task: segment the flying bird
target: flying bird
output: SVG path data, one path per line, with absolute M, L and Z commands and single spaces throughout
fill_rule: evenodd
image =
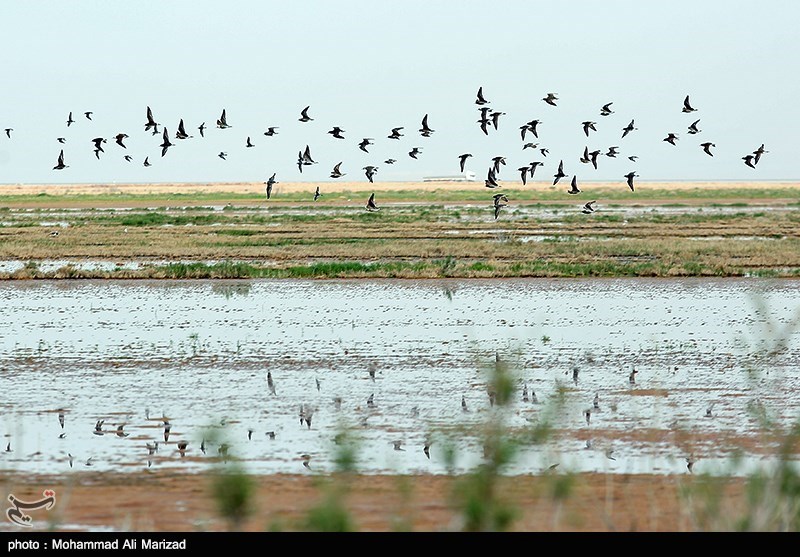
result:
M 385 164 L 389 164 L 390 165 L 395 163 L 396 161 L 397 163 L 396 159 L 390 158 L 384 161 Z
M 597 122 L 589 121 L 583 121 L 582 124 L 584 132 L 587 137 L 589 136 L 589 130 L 596 131 L 597 131 L 595 127 L 596 123 Z
M 494 168 L 490 167 L 487 174 L 487 178 L 485 180 L 485 186 L 489 188 L 495 188 L 500 187 L 496 180 L 496 176 Z
M 585 214 L 590 214 L 594 212 L 595 211 L 594 204 L 596 204 L 596 201 L 590 201 L 586 203 L 585 203 L 582 209 L 582 213 Z
M 166 153 L 169 147 L 174 146 L 169 139 L 168 131 L 165 126 L 163 129 L 163 141 L 161 145 L 162 149 L 161 156 L 163 157 Z
M 637 155 L 632 155 L 628 157 L 628 161 L 629 160 L 632 162 L 637 162 L 635 161 L 639 158 L 638 157 Z
M 473 156 L 469 153 L 465 153 L 459 156 L 460 171 L 463 173 L 465 170 L 465 164 L 467 159 Z
M 418 130 L 423 137 L 429 137 L 435 131 L 429 127 L 428 122 L 428 114 L 425 114 L 422 120 L 421 125 L 422 127 Z
M 508 198 L 503 194 L 495 194 L 493 197 L 494 215 L 495 221 L 498 217 L 501 209 L 507 206 L 508 202 Z
M 700 131 L 697 126 L 700 120 L 699 119 L 695 121 L 688 127 L 688 133 L 692 135 L 699 133 L 700 133 L 701 129 Z
M 605 154 L 607 156 L 613 158 L 615 158 L 618 153 L 618 147 L 616 146 L 611 146 Z
M 506 163 L 505 157 L 501 156 L 497 156 L 492 158 L 495 174 L 499 174 L 501 169 L 500 168 L 501 165 L 505 165 Z
M 152 165 L 149 161 L 149 157 L 146 157 L 143 163 L 144 166 L 147 167 L 151 166 Z
M 95 152 L 104 152 L 103 147 L 102 149 L 102 144 L 107 142 L 106 138 L 98 137 L 91 140 L 95 147 Z
M 765 145 L 762 143 L 759 148 L 754 151 L 753 153 L 754 157 L 755 155 L 754 164 L 758 164 L 759 161 L 761 157 L 764 153 L 768 153 L 769 152 L 765 150 Z
M 634 120 L 632 119 L 630 123 L 625 127 L 624 126 L 623 130 L 622 139 L 632 131 L 637 129 L 639 128 L 634 127 Z
M 317 185 L 316 190 L 314 196 L 314 201 L 317 201 L 322 195 L 320 192 L 320 187 L 318 186 Z
M 59 143 L 64 144 L 66 142 L 66 138 L 62 137 L 58 137 L 57 140 Z
M 5 128 L 4 130 L 6 134 L 9 139 L 11 138 L 11 133 L 13 130 L 13 128 Z
M 175 134 L 176 139 L 180 139 L 181 140 L 186 139 L 190 137 L 185 130 L 184 124 L 184 120 L 180 118 L 179 124 L 177 130 Z
M 273 127 L 268 127 L 267 131 L 263 133 L 266 136 L 273 136 L 277 134 L 277 131 L 275 131 L 279 128 L 276 126 L 271 126 Z
M 676 145 L 676 141 L 678 140 L 678 136 L 674 133 L 670 133 L 662 140 L 669 143 L 672 145 Z
M 379 211 L 379 209 L 376 205 L 374 200 L 375 196 L 374 191 L 370 196 L 366 204 L 366 210 L 371 212 L 378 211 Z
M 600 115 L 605 116 L 607 116 L 614 113 L 614 111 L 612 111 L 610 107 L 613 102 L 606 103 L 608 104 L 603 105 L 600 111 Z
M 127 134 L 123 133 L 118 133 L 115 137 L 115 142 L 120 146 L 127 149 L 126 145 L 124 145 L 123 141 L 129 137 Z
M 505 115 L 505 113 L 503 112 L 497 111 L 493 111 L 490 116 L 494 129 L 497 130 L 498 128 L 499 122 L 499 118 L 501 115 Z
M 58 419 L 60 426 L 63 430 L 64 427 L 65 421 L 65 415 L 63 411 L 59 411 L 58 415 Z
M 223 109 L 220 117 L 217 121 L 217 127 L 221 129 L 226 129 L 231 127 L 227 122 L 226 113 L 226 109 Z
M 693 108 L 690 104 L 689 95 L 687 95 L 684 100 L 683 103 L 682 113 L 688 113 L 696 111 L 698 109 Z
M 128 162 L 131 162 L 133 158 L 132 155 L 124 155 L 124 159 Z
M 363 138 L 361 142 L 358 145 L 359 149 L 367 153 L 369 152 L 367 149 L 368 146 L 373 145 L 373 139 L 371 138 Z
M 420 154 L 421 154 L 421 152 L 420 148 L 416 147 L 412 147 L 414 148 L 408 153 L 411 158 L 417 159 L 417 155 Z
M 251 148 L 255 146 L 251 141 L 251 139 L 249 135 L 246 140 L 246 148 Z
M 379 168 L 371 165 L 367 165 L 369 166 L 363 167 L 363 170 L 365 170 L 365 174 L 370 183 L 373 183 L 373 176 L 377 173 L 378 169 Z
M 589 153 L 590 160 L 595 170 L 597 170 L 598 166 L 597 165 L 597 159 L 598 157 L 601 152 L 600 150 L 596 150 Z
M 265 191 L 267 200 L 269 200 L 271 196 L 274 184 L 278 183 L 275 179 L 277 173 L 273 173 L 268 180 L 265 182 L 266 186 Z M 268 379 L 268 384 L 272 382 L 271 374 L 272 373 L 268 372 L 267 381 Z M 274 386 L 272 390 L 274 392 Z
M 547 96 L 542 99 L 545 102 L 553 106 L 557 106 L 555 101 L 559 99 L 558 98 L 556 94 L 552 93 L 548 93 Z
M 86 111 L 88 112 L 84 112 L 85 117 L 89 120 L 92 120 L 91 115 L 94 113 L 90 111 Z
M 542 122 L 540 121 L 541 120 L 535 119 L 530 121 L 526 124 L 527 126 L 529 131 L 538 139 L 538 135 L 537 126 Z
M 710 151 L 711 147 L 716 147 L 714 143 L 710 142 L 705 142 L 700 144 L 703 148 L 704 152 L 710 156 L 713 156 L 713 153 Z
M 404 128 L 402 127 L 395 127 L 397 128 L 392 128 L 391 132 L 389 136 L 386 136 L 390 139 L 399 139 L 404 135 L 399 132 Z
M 529 166 L 530 166 L 529 174 L 531 179 L 533 179 L 534 173 L 537 166 L 543 165 L 543 163 L 539 161 L 535 161 L 531 162 Z
M 557 172 L 554 176 L 555 180 L 554 179 L 553 185 L 555 186 L 557 183 L 561 178 L 566 177 L 566 175 L 563 170 L 563 160 L 561 160 L 559 164 Z
M 756 155 L 750 154 L 749 154 L 744 157 L 742 157 L 746 165 L 752 168 L 756 168 L 754 163 L 753 163 L 755 156 Z
M 522 149 L 524 150 L 529 148 L 534 149 L 538 148 L 538 143 L 533 143 L 529 142 L 524 144 Z
M 634 191 L 634 177 L 635 177 L 639 176 L 633 172 L 630 172 L 624 176 L 626 178 L 628 187 L 633 191 Z
M 338 162 L 334 167 L 330 175 L 331 178 L 339 178 L 345 175 L 345 174 L 340 171 L 340 167 L 342 163 L 343 162 Z
M 205 123 L 203 122 L 198 128 L 198 129 L 200 133 L 201 137 L 204 137 Z
M 218 157 L 224 160 L 226 160 L 227 154 L 226 152 L 222 151 L 218 154 Z
M 55 170 L 61 170 L 68 167 L 69 166 L 64 163 L 64 153 L 63 148 L 60 152 L 59 157 L 58 155 L 57 165 L 52 168 Z
M 145 125 L 145 132 L 153 128 L 155 133 L 157 133 L 157 129 L 158 123 L 154 120 L 151 108 L 148 106 L 146 109 L 146 115 L 147 121 Z
M 72 112 L 69 112 L 68 118 L 66 122 L 68 128 L 74 121 L 72 116 Z
M 338 126 L 334 126 L 332 129 L 327 132 L 327 133 L 332 135 L 334 138 L 341 139 L 346 139 L 341 134 L 345 131 Z
M 310 107 L 311 106 L 306 106 L 301 112 L 301 117 L 300 115 L 299 121 L 304 122 L 312 121 L 313 119 L 308 115 L 308 111 Z
M 475 102 L 475 104 L 482 105 L 489 103 L 491 101 L 486 100 L 483 95 L 482 86 L 478 88 L 477 94 L 477 98 Z
M 581 193 L 581 190 L 578 189 L 577 184 L 577 180 L 576 175 L 573 175 L 571 182 L 571 185 L 569 190 L 567 190 L 567 193 L 573 195 Z
M 525 166 L 518 168 L 521 174 L 521 180 L 523 185 L 527 185 L 527 177 L 529 170 L 529 166 Z
M 316 161 L 313 160 L 310 153 L 310 148 L 307 144 L 302 154 L 303 163 L 306 165 L 316 164 Z
M 583 154 L 579 159 L 581 163 L 583 163 L 587 164 L 591 162 L 591 159 L 588 150 L 588 145 L 584 150 Z

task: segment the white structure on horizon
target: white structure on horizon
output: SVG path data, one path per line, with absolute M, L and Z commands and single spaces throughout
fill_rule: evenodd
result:
M 460 174 L 445 176 L 436 176 L 424 177 L 423 180 L 425 182 L 440 181 L 457 181 L 455 182 L 464 181 L 476 181 L 476 173 L 471 171 L 465 171 L 464 173 Z

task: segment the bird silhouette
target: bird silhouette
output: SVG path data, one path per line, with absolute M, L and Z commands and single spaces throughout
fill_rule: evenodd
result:
M 265 188 L 266 196 L 267 200 L 269 200 L 271 196 L 274 184 L 277 183 L 275 179 L 276 173 L 273 173 L 269 179 L 265 182 L 266 186 Z M 271 383 L 272 379 L 271 380 L 271 375 L 268 371 L 268 383 Z
M 462 394 L 461 405 L 461 407 L 463 412 L 467 412 L 469 411 L 467 405 L 464 394 L 463 396 Z
M 59 154 L 56 166 L 53 167 L 54 170 L 63 170 L 63 169 L 68 167 L 69 166 L 65 164 L 64 159 L 64 153 L 63 149 L 62 149 Z
M 123 133 L 118 133 L 115 137 L 115 142 L 120 146 L 124 148 L 127 148 L 123 141 L 129 137 L 127 134 Z
M 119 437 L 126 437 L 130 434 L 124 432 L 124 425 L 126 424 L 119 424 L 116 430 L 116 435 Z
M 673 145 L 676 145 L 676 141 L 678 140 L 678 136 L 674 133 L 670 133 L 662 140 L 669 143 Z
M 640 373 L 634 368 L 632 368 L 632 370 L 629 375 L 629 383 L 631 384 L 635 384 L 635 377 L 637 373 Z
M 425 114 L 421 122 L 421 128 L 418 130 L 423 137 L 429 137 L 435 130 L 431 129 L 428 124 L 428 114 Z
M 177 130 L 175 134 L 176 139 L 182 140 L 190 137 L 185 130 L 184 124 L 184 120 L 180 118 L 179 124 Z
M 221 129 L 226 129 L 231 127 L 227 122 L 226 113 L 226 109 L 223 108 L 220 118 L 217 121 L 216 126 Z
M 746 165 L 752 168 L 756 168 L 754 163 L 753 163 L 755 156 L 756 155 L 750 154 L 749 154 L 744 157 L 742 157 Z
M 94 144 L 96 153 L 97 152 L 104 152 L 103 147 L 102 149 L 102 144 L 107 142 L 106 138 L 98 137 L 93 139 L 90 141 Z
M 270 371 L 268 371 L 266 377 L 267 384 L 269 390 L 272 395 L 276 395 L 276 391 L 274 381 Z
M 65 424 L 65 415 L 63 411 L 59 411 L 58 414 L 58 420 L 61 428 L 63 429 Z
M 589 130 L 596 131 L 597 131 L 595 126 L 597 122 L 589 121 L 583 121 L 582 125 L 584 132 L 587 137 L 589 136 Z
M 487 178 L 485 180 L 485 186 L 489 188 L 495 188 L 500 187 L 498 181 L 497 183 L 494 167 L 490 167 L 487 174 Z
M 683 103 L 682 113 L 688 113 L 696 111 L 698 109 L 693 108 L 690 104 L 689 95 L 687 95 L 684 100 Z
M 177 448 L 181 456 L 181 457 L 185 457 L 185 453 L 187 449 L 188 445 L 188 441 L 179 441 L 177 444 Z
M 198 129 L 200 133 L 201 137 L 204 137 L 205 123 L 203 122 L 198 128 Z
M 634 177 L 635 177 L 639 176 L 633 172 L 630 172 L 624 176 L 626 178 L 628 187 L 633 191 L 634 191 Z
M 625 127 L 624 126 L 623 131 L 622 138 L 626 137 L 630 132 L 635 130 L 639 128 L 634 127 L 634 120 L 632 119 L 629 124 Z
M 700 131 L 697 126 L 699 123 L 700 119 L 699 119 L 695 121 L 688 127 L 688 133 L 692 135 L 699 133 L 700 133 L 701 129 Z
M 308 111 L 310 108 L 310 106 L 306 106 L 301 112 L 301 115 L 299 119 L 300 122 L 306 122 L 314 120 L 308 115 Z
M 533 143 L 529 142 L 524 144 L 522 150 L 528 149 L 529 148 L 534 149 L 538 148 L 538 143 Z
M 566 191 L 568 192 L 566 193 L 571 194 L 573 195 L 581 193 L 581 191 L 577 186 L 577 180 L 576 175 L 573 175 L 571 182 L 570 189 Z
M 390 165 L 395 163 L 396 161 L 397 163 L 396 159 L 390 158 L 385 160 L 384 159 L 384 163 Z
M 484 98 L 482 87 L 482 86 L 478 88 L 477 94 L 477 98 L 475 102 L 475 104 L 482 105 L 486 104 L 490 102 Z
M 389 136 L 386 136 L 390 139 L 396 139 L 398 140 L 404 135 L 399 132 L 404 128 L 402 127 L 395 127 L 397 128 L 392 128 L 391 132 Z
M 64 144 L 66 142 L 66 138 L 62 137 L 58 137 L 57 140 L 59 143 Z
M 499 125 L 499 118 L 501 115 L 505 115 L 505 113 L 503 112 L 497 111 L 493 111 L 491 114 L 490 118 L 493 126 L 495 130 L 497 130 Z
M 610 107 L 613 102 L 609 102 L 602 106 L 600 111 L 600 115 L 605 116 L 607 116 L 614 113 L 614 111 L 612 111 Z
M 517 169 L 520 171 L 520 172 L 522 184 L 525 185 L 527 184 L 527 175 L 530 169 L 529 166 L 524 166 Z
M 340 171 L 340 167 L 342 163 L 343 162 L 338 162 L 334 167 L 330 175 L 331 178 L 339 178 L 345 175 L 345 174 Z
M 72 114 L 74 113 L 70 112 L 69 113 L 68 118 L 66 122 L 68 128 L 74 122 Z
M 227 153 L 223 151 L 222 150 L 219 154 L 218 152 L 218 157 L 224 160 L 227 160 Z
M 378 167 L 371 165 L 367 165 L 369 166 L 363 167 L 366 176 L 370 183 L 373 183 L 373 178 L 376 173 L 377 173 L 378 169 Z
M 406 449 L 402 448 L 403 442 L 403 441 L 397 440 L 392 442 L 394 451 L 406 451 L 404 450 Z
M 85 117 L 89 120 L 92 120 L 91 115 L 94 113 L 90 111 L 86 111 L 88 112 L 84 112 Z
M 528 131 L 530 131 L 538 140 L 538 132 L 537 128 L 540 123 L 541 125 L 541 121 L 537 119 L 535 119 L 530 121 L 526 124 L 527 126 Z
M 421 154 L 421 149 L 417 147 L 413 147 L 411 151 L 408 153 L 411 158 L 417 159 L 418 154 Z
M 562 159 L 559 163 L 558 169 L 556 174 L 554 174 L 554 178 L 553 185 L 555 186 L 561 178 L 566 177 L 566 175 L 563 170 L 563 161 Z
M 146 115 L 147 121 L 145 125 L 145 132 L 151 129 L 154 129 L 154 133 L 157 133 L 157 129 L 158 123 L 154 120 L 151 108 L 148 106 L 146 109 Z
M 584 150 L 583 154 L 579 159 L 581 163 L 585 163 L 587 164 L 591 162 L 591 159 L 588 150 L 588 146 L 584 148 Z
M 341 139 L 346 139 L 341 134 L 345 131 L 338 126 L 334 126 L 332 129 L 327 132 L 327 133 L 332 135 L 334 138 Z
M 542 100 L 548 104 L 553 106 L 557 106 L 556 102 L 555 101 L 559 99 L 555 93 L 548 93 L 547 96 L 542 99 Z
M 712 148 L 710 147 L 716 147 L 714 143 L 710 142 L 705 142 L 700 144 L 703 148 L 704 152 L 710 156 L 714 156 L 710 149 Z
M 537 167 L 543 165 L 543 163 L 539 161 L 532 161 L 529 166 L 530 166 L 529 175 L 531 179 L 533 179 L 535 170 Z
M 631 162 L 637 162 L 635 161 L 639 158 L 638 157 L 637 155 L 632 155 L 627 157 Z
M 502 156 L 497 156 L 492 158 L 494 171 L 495 171 L 495 174 L 499 174 L 501 169 L 501 165 L 505 165 L 506 163 L 506 158 Z
M 753 154 L 755 157 L 753 163 L 757 165 L 760 159 L 763 154 L 767 153 L 769 152 L 765 150 L 765 145 L 762 143 L 759 148 L 754 151 Z
M 359 149 L 366 153 L 370 153 L 367 149 L 367 147 L 373 144 L 373 139 L 371 138 L 363 138 L 361 142 L 358 145 Z
M 496 194 L 493 196 L 494 216 L 495 220 L 497 219 L 500 213 L 501 209 L 507 206 L 509 200 L 507 196 L 503 194 Z
M 316 188 L 313 200 L 316 201 L 323 195 L 320 192 L 320 186 L 316 186 Z
M 460 171 L 463 173 L 465 170 L 465 164 L 467 159 L 473 156 L 469 153 L 465 153 L 459 156 L 459 158 Z
M 245 147 L 247 148 L 251 148 L 255 146 L 251 141 L 251 139 L 249 135 L 246 139 L 246 143 Z
M 598 166 L 598 162 L 597 161 L 599 156 L 601 152 L 600 150 L 596 150 L 589 153 L 590 162 L 592 163 L 594 169 L 597 170 Z
M 174 145 L 169 138 L 167 127 L 163 127 L 163 141 L 160 147 L 162 147 L 161 156 L 163 157 L 167 152 L 168 148 Z
M 371 212 L 378 211 L 380 209 L 376 206 L 375 201 L 375 196 L 374 191 L 370 196 L 366 204 L 366 210 Z
M 143 165 L 146 167 L 152 166 L 152 165 L 149 161 L 149 157 L 146 157 L 144 160 Z
M 276 126 L 271 126 L 273 127 L 268 127 L 267 131 L 262 135 L 269 136 L 273 136 L 277 134 L 277 131 L 275 131 L 279 128 Z
M 9 139 L 11 138 L 11 132 L 15 130 L 12 128 L 5 128 L 4 130 L 6 134 Z
M 585 214 L 590 214 L 594 212 L 595 210 L 594 206 L 596 203 L 596 201 L 590 201 L 586 203 L 585 203 L 582 209 L 582 213 Z
M 618 147 L 616 146 L 611 146 L 605 154 L 605 156 L 612 157 L 610 158 L 615 158 L 618 153 Z

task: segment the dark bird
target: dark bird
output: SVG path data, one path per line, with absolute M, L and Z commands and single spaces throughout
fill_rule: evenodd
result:
M 13 130 L 13 128 L 5 128 L 4 130 L 6 134 L 9 139 L 11 138 L 11 133 Z
M 365 152 L 366 153 L 368 153 L 367 147 L 373 144 L 372 141 L 374 140 L 371 138 L 363 138 L 361 142 L 358 145 L 359 149 Z
M 395 127 L 397 128 L 392 128 L 391 132 L 389 136 L 386 136 L 390 139 L 399 139 L 404 135 L 399 132 L 404 128 L 402 127 Z
M 529 166 L 530 166 L 529 174 L 531 179 L 533 179 L 534 173 L 537 166 L 543 165 L 543 163 L 539 161 L 535 161 L 531 162 Z
M 561 178 L 566 177 L 566 175 L 563 170 L 563 160 L 561 160 L 559 164 L 557 172 L 554 176 L 555 180 L 554 179 L 553 185 L 555 186 L 557 183 Z
M 163 130 L 163 141 L 161 145 L 162 149 L 161 156 L 163 157 L 166 153 L 169 147 L 174 146 L 169 139 L 168 131 L 166 127 Z
M 482 105 L 489 103 L 491 101 L 486 100 L 483 95 L 482 87 L 479 87 L 477 94 L 477 98 L 475 102 L 475 104 Z
M 151 129 L 154 129 L 154 133 L 157 133 L 157 129 L 158 123 L 154 120 L 152 112 L 150 107 L 148 106 L 146 110 L 146 115 L 147 121 L 145 125 L 145 132 Z
M 249 135 L 246 140 L 246 148 L 251 148 L 255 146 L 251 141 L 251 139 Z
M 132 155 L 124 155 L 124 159 L 128 162 L 131 162 L 133 158 Z
M 421 122 L 422 127 L 418 130 L 423 137 L 429 137 L 435 130 L 431 129 L 428 124 L 428 114 L 425 114 Z
M 372 212 L 377 211 L 380 209 L 376 206 L 375 201 L 375 196 L 374 191 L 370 196 L 366 204 L 366 210 Z
M 524 141 L 529 128 L 528 124 L 527 123 L 519 127 L 522 141 Z M 526 145 L 530 145 L 532 144 L 528 144 Z M 524 146 L 523 149 L 525 148 Z
M 610 107 L 613 102 L 606 103 L 608 104 L 603 105 L 600 111 L 600 115 L 605 116 L 607 116 L 614 113 L 614 111 L 612 111 Z
M 252 435 L 254 432 L 255 431 L 251 428 L 249 429 L 248 430 L 248 440 L 252 440 Z
M 317 201 L 322 195 L 320 192 L 320 187 L 318 186 L 317 185 L 314 196 L 314 201 Z
M 5 450 L 7 452 L 12 452 L 11 446 L 11 442 L 9 441 Z
M 302 460 L 302 463 L 304 467 L 310 470 L 310 464 L 311 456 L 307 454 L 305 454 L 301 456 Z
M 130 434 L 124 432 L 124 425 L 126 424 L 119 424 L 116 430 L 116 435 L 119 437 L 126 437 Z
M 522 149 L 524 150 L 529 148 L 534 149 L 538 148 L 538 143 L 533 143 L 529 142 L 524 144 Z
M 115 137 L 115 142 L 120 146 L 127 149 L 126 145 L 124 145 L 123 141 L 129 137 L 127 134 L 123 133 L 118 133 Z
M 184 120 L 180 118 L 179 124 L 177 130 L 175 134 L 176 139 L 182 140 L 190 137 L 185 130 L 184 124 Z
M 585 203 L 582 209 L 582 213 L 585 214 L 590 214 L 594 212 L 595 211 L 594 206 L 595 203 L 596 205 L 596 201 L 590 201 L 586 203 Z
M 396 161 L 397 163 L 396 159 L 391 158 L 384 160 L 384 163 L 390 165 L 395 163 Z
M 340 167 L 342 163 L 343 162 L 338 162 L 334 167 L 330 175 L 331 178 L 339 178 L 345 175 L 345 174 L 340 171 Z
M 693 473 L 693 465 L 695 464 L 695 460 L 690 457 L 686 457 L 688 458 L 685 458 L 687 465 L 687 469 L 689 473 Z
M 65 165 L 64 160 L 64 152 L 62 148 L 58 157 L 57 165 L 52 168 L 55 170 L 61 170 L 68 167 L 68 165 Z
M 102 149 L 94 149 L 94 151 L 95 155 L 98 160 L 100 159 L 100 151 L 101 153 Z
M 147 167 L 151 166 L 152 165 L 149 161 L 149 157 L 146 157 L 143 163 L 144 166 Z
M 540 120 L 536 119 L 529 121 L 526 125 L 528 126 L 528 130 L 538 139 L 538 134 L 537 127 L 541 122 Z
M 59 143 L 64 144 L 66 142 L 66 138 L 62 137 L 57 138 L 57 140 Z
M 97 420 L 95 426 L 94 433 L 98 434 L 99 432 L 102 436 L 103 432 L 102 428 L 105 420 L 100 419 L 102 420 Z
M 226 109 L 223 109 L 220 117 L 217 121 L 217 122 L 216 126 L 221 129 L 226 129 L 231 127 L 227 122 L 226 113 Z
M 573 175 L 571 182 L 571 185 L 569 190 L 567 190 L 567 193 L 573 195 L 581 193 L 581 190 L 578 189 L 577 184 L 577 180 L 576 175 Z
M 634 120 L 632 119 L 630 123 L 625 127 L 624 126 L 623 130 L 622 139 L 632 131 L 639 129 L 635 127 L 634 126 Z
M 497 111 L 493 111 L 491 114 L 491 119 L 494 129 L 497 130 L 499 125 L 499 118 L 501 115 L 505 115 L 505 113 L 503 112 Z
M 164 425 L 164 443 L 168 442 L 169 434 L 170 436 L 171 427 L 171 423 L 165 420 Z
M 311 156 L 309 144 L 308 146 L 307 144 L 302 154 L 303 164 L 307 165 L 316 164 L 316 160 L 315 162 Z
M 327 133 L 332 135 L 334 138 L 341 139 L 346 139 L 341 134 L 345 131 L 338 126 L 334 126 L 332 129 L 327 132 Z
M 589 425 L 592 411 L 591 409 L 586 409 L 583 411 L 584 417 L 585 415 L 586 424 Z
M 417 159 L 417 155 L 421 153 L 421 152 L 420 148 L 416 147 L 413 147 L 411 151 L 408 153 L 411 158 Z
M 636 162 L 636 161 L 638 158 L 638 156 L 636 155 L 632 155 L 626 158 L 632 162 Z
M 710 150 L 711 147 L 715 147 L 715 144 L 711 142 L 706 142 L 700 144 L 703 148 L 704 152 L 710 156 L 713 156 L 713 154 Z
M 95 151 L 105 152 L 104 151 L 102 147 L 102 144 L 107 142 L 106 138 L 98 137 L 91 140 L 95 147 Z
M 70 112 L 68 116 L 68 118 L 66 122 L 68 128 L 74 121 L 72 116 L 72 112 Z
M 92 120 L 91 115 L 94 113 L 90 111 L 86 111 L 88 112 L 84 112 L 85 117 L 89 120 Z
M 765 150 L 765 147 L 763 143 L 762 143 L 760 147 L 753 152 L 753 154 L 755 157 L 754 162 L 753 160 L 754 164 L 758 164 L 758 163 L 760 159 L 763 154 L 767 153 L 769 152 Z
M 490 119 L 486 117 L 480 117 L 482 118 L 478 120 L 478 122 L 483 133 L 488 136 L 488 128 L 491 123 Z
M 557 106 L 555 101 L 558 100 L 557 95 L 553 93 L 548 93 L 547 96 L 542 99 L 545 102 L 553 106 Z
M 430 448 L 432 444 L 430 441 L 426 441 L 423 447 L 423 451 L 427 458 L 430 459 Z
M 549 149 L 545 148 L 539 148 L 540 152 L 542 155 L 542 156 L 546 157 L 549 152 Z
M 509 200 L 506 195 L 500 194 L 495 194 L 493 197 L 494 215 L 495 221 L 498 217 L 501 209 L 507 206 Z
M 689 95 L 687 95 L 684 100 L 683 103 L 682 113 L 688 113 L 696 111 L 698 109 L 693 108 L 690 104 Z
M 403 451 L 406 450 L 402 448 L 402 446 L 403 442 L 398 440 L 392 442 L 394 450 L 399 451 Z
M 595 127 L 596 123 L 597 122 L 587 121 L 583 121 L 582 124 L 584 132 L 587 137 L 589 136 L 589 130 L 596 131 L 597 131 Z
M 277 134 L 277 131 L 278 127 L 274 126 L 270 127 L 268 127 L 267 131 L 263 133 L 266 136 L 273 136 Z
M 363 167 L 363 170 L 365 170 L 365 174 L 370 183 L 373 183 L 373 178 L 376 173 L 377 173 L 378 169 L 379 168 L 371 165 L 367 165 L 369 166 Z
M 301 116 L 298 120 L 302 122 L 307 122 L 313 120 L 308 114 L 308 109 L 309 111 L 310 106 L 306 106 L 301 112 Z
M 63 411 L 59 411 L 58 415 L 58 419 L 60 426 L 63 430 L 64 427 L 65 421 L 65 415 Z
M 611 146 L 605 154 L 607 156 L 613 158 L 615 158 L 618 153 L 618 147 L 616 146 Z
M 203 122 L 198 128 L 198 129 L 200 133 L 201 137 L 204 137 L 205 123 Z
M 276 173 L 273 173 L 269 179 L 265 182 L 266 186 L 265 190 L 266 192 L 266 197 L 268 201 L 271 196 L 273 187 L 277 182 L 275 179 Z M 268 384 L 272 383 L 271 373 L 269 371 L 267 377 Z M 274 385 L 271 388 L 272 393 L 274 394 Z
M 463 412 L 467 412 L 469 411 L 467 405 L 464 394 L 463 396 L 462 394 L 461 407 Z
M 678 136 L 674 133 L 670 133 L 662 140 L 669 143 L 673 145 L 676 145 L 676 141 L 678 140 Z
M 585 147 L 583 154 L 579 159 L 581 163 L 583 163 L 587 164 L 591 162 L 590 156 L 588 151 L 588 147 Z
M 527 184 L 527 175 L 529 171 L 529 167 L 528 166 L 524 166 L 517 169 L 521 172 L 521 180 L 524 186 Z
M 269 431 L 264 433 L 270 438 L 270 440 L 274 440 L 276 436 L 276 435 L 275 431 Z
M 500 187 L 496 179 L 495 171 L 493 167 L 490 167 L 487 174 L 487 178 L 485 180 L 485 186 L 489 188 L 495 188 Z
M 374 399 L 374 393 L 372 393 L 368 398 L 366 402 L 368 407 L 371 408 L 375 408 Z
M 751 154 L 749 154 L 744 157 L 742 157 L 746 165 L 752 168 L 756 168 L 753 162 L 755 155 Z
M 630 172 L 624 176 L 626 178 L 628 187 L 633 191 L 634 191 L 634 177 L 635 177 L 639 176 L 633 172 Z
M 635 384 L 635 376 L 638 372 L 639 371 L 634 368 L 632 368 L 632 370 L 630 374 L 629 375 L 629 383 L 631 384 Z
M 699 119 L 695 121 L 688 127 L 688 133 L 692 135 L 699 133 L 700 133 L 701 129 L 700 131 L 697 126 L 700 120 Z
M 186 450 L 188 446 L 188 442 L 186 441 L 179 441 L 177 444 L 177 448 L 182 458 L 183 456 L 184 458 Z
M 224 160 L 226 160 L 227 154 L 226 152 L 222 151 L 218 154 L 218 157 Z
M 500 174 L 500 167 L 501 165 L 505 165 L 506 163 L 505 157 L 501 156 L 497 156 L 492 158 L 494 170 L 496 174 Z
M 74 456 L 69 453 L 68 452 L 68 456 L 70 468 L 74 467 L 73 466 Z
M 597 159 L 599 155 L 601 152 L 600 150 L 596 150 L 589 153 L 590 160 L 595 170 L 597 170 Z
M 463 173 L 465 170 L 465 164 L 467 159 L 473 156 L 469 153 L 465 153 L 459 156 L 460 171 Z

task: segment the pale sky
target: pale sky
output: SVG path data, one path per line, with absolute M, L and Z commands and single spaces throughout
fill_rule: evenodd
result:
M 787 1 L 746 2 L 729 0 L 649 2 L 631 0 L 515 1 L 263 1 L 213 2 L 205 0 L 142 1 L 138 2 L 42 0 L 4 2 L 0 129 L 13 128 L 10 139 L 0 131 L 0 183 L 76 183 L 264 181 L 274 172 L 278 181 L 328 181 L 333 166 L 342 160 L 343 180 L 367 181 L 362 166 L 378 165 L 377 181 L 402 181 L 458 173 L 458 155 L 473 153 L 466 167 L 484 178 L 493 156 L 507 157 L 501 180 L 518 180 L 517 168 L 541 160 L 534 180 L 550 182 L 560 158 L 567 174 L 583 180 L 620 180 L 630 170 L 639 174 L 638 180 L 798 180 L 793 134 L 799 121 L 800 77 L 798 73 L 800 2 Z M 481 86 L 491 109 L 501 111 L 498 130 L 481 133 L 476 93 Z M 161 157 L 161 138 L 143 130 L 147 105 L 176 145 Z M 548 157 L 523 147 L 519 126 L 540 119 L 538 144 L 549 149 Z M 584 148 L 605 150 L 619 145 L 619 157 L 599 157 L 598 170 L 579 162 Z M 746 167 L 742 158 L 763 143 L 767 151 L 755 169 Z M 308 144 L 317 163 L 298 171 L 296 154 Z M 175 140 L 175 131 L 181 117 L 193 139 Z M 109 139 L 98 161 L 91 140 L 97 136 Z M 426 113 L 434 133 L 426 139 L 417 132 Z M 216 129 L 215 122 L 224 107 L 231 129 Z M 364 137 L 375 138 L 368 155 L 356 147 Z M 68 169 L 52 170 L 63 147 Z M 559 95 L 556 108 L 540 100 L 550 91 Z M 127 150 L 115 145 L 113 135 L 127 133 Z M 638 129 L 623 139 L 621 130 L 633 118 Z M 687 93 L 698 112 L 680 112 Z M 597 130 L 586 137 L 580 123 L 595 121 Z M 401 140 L 387 139 L 390 129 L 404 126 Z M 299 122 L 300 111 L 309 104 L 312 122 Z M 698 118 L 701 134 L 687 135 L 687 126 Z M 715 143 L 712 158 L 701 151 L 704 140 Z M 344 129 L 344 141 L 326 132 L 336 125 Z M 599 108 L 609 101 L 615 114 L 600 117 Z M 662 140 L 670 131 L 679 135 L 675 147 Z M 414 146 L 422 149 L 417 161 L 407 155 Z M 263 136 L 268 126 L 278 126 L 277 136 Z M 203 139 L 196 128 L 204 121 L 208 129 Z M 67 128 L 65 121 L 70 110 L 76 122 Z M 154 166 L 143 167 L 145 155 Z M 248 135 L 255 147 L 245 148 Z

